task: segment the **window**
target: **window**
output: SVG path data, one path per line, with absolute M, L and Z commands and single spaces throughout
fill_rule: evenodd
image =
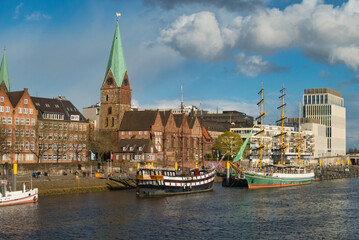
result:
M 18 113 L 21 114 L 22 112 L 22 108 L 18 108 Z
M 4 107 L 2 106 L 0 106 L 0 112 L 4 112 Z
M 2 124 L 6 124 L 6 117 L 2 117 Z
M 25 150 L 29 150 L 29 142 L 26 142 L 25 146 Z
M 109 107 L 108 110 L 108 115 L 112 114 L 112 107 Z
M 0 97 L 0 102 L 4 102 L 4 97 Z
M 24 99 L 24 104 L 28 104 L 28 99 Z
M 84 132 L 85 130 L 86 132 L 87 128 L 84 124 L 83 129 Z
M 122 130 L 121 135 L 124 135 L 126 133 L 123 131 Z
M 112 116 L 112 127 L 114 127 L 114 118 Z
M 33 114 L 33 109 L 31 108 L 29 108 L 29 114 Z
M 35 103 L 36 106 L 40 106 L 40 103 Z
M 35 119 L 33 117 L 31 120 L 31 125 L 34 126 L 35 126 Z
M 52 155 L 50 153 L 48 156 L 48 160 L 52 160 Z
M 35 130 L 31 130 L 31 137 L 35 137 Z
M 50 105 L 49 104 L 45 104 L 46 107 L 50 107 Z
M 71 131 L 73 131 L 73 126 L 74 125 L 70 124 L 69 129 Z
M 18 125 L 19 125 L 19 118 L 15 118 L 15 124 Z
M 70 136 L 69 140 L 71 140 L 72 142 L 73 138 L 73 134 L 70 134 Z
M 8 136 L 11 136 L 12 134 L 12 129 L 8 129 Z
M 22 109 L 24 110 L 24 114 L 27 114 L 28 113 L 28 109 L 26 108 Z
M 78 125 L 75 125 L 75 131 L 78 131 Z
M 141 131 L 139 131 L 139 135 L 142 135 L 143 132 Z
M 24 137 L 24 130 L 22 129 L 21 128 L 20 133 L 21 137 Z
M 79 131 L 82 131 L 82 125 L 79 125 Z
M 108 95 L 106 95 L 106 101 L 110 100 L 109 99 Z
M 30 130 L 26 130 L 25 133 L 26 131 L 26 137 L 29 137 L 30 135 Z
M 21 125 L 25 125 L 25 118 L 21 118 Z
M 12 117 L 8 117 L 8 124 L 12 124 Z
M 19 135 L 19 130 L 17 129 L 15 129 L 15 136 L 18 137 Z
M 44 154 L 43 157 L 44 160 L 47 160 L 47 154 Z
M 55 107 L 58 108 L 59 108 L 59 105 L 55 104 Z
M 26 121 L 26 125 L 28 125 L 29 127 L 30 123 L 30 118 L 27 118 Z
M 6 106 L 8 107 L 5 107 L 5 110 L 8 114 L 10 111 L 10 107 Z

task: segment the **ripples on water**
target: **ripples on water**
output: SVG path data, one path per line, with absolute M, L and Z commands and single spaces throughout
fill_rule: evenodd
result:
M 136 199 L 134 191 L 124 191 L 45 197 L 40 198 L 38 204 L 29 204 L 0 208 L 0 239 L 7 239 L 155 239 L 305 239 L 359 239 L 359 178 L 316 182 L 310 185 L 286 188 L 255 190 L 232 188 L 223 188 L 220 184 L 216 184 L 213 192 L 180 196 L 150 199 Z

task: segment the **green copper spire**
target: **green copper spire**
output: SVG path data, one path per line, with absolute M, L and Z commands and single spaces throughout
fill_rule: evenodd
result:
M 6 58 L 5 50 L 4 52 L 0 68 L 0 85 L 3 81 L 4 82 L 6 87 L 9 92 L 10 90 L 10 84 L 8 72 Z
M 114 78 L 114 79 L 118 86 L 119 87 L 121 86 L 124 76 L 126 72 L 126 68 L 122 44 L 119 27 L 118 22 L 117 22 L 111 50 L 107 66 L 105 78 L 105 80 L 107 75 L 110 68 Z

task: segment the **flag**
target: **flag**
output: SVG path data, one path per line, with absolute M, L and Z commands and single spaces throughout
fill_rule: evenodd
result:
M 116 11 L 116 15 L 117 17 L 121 16 L 121 13 L 117 13 Z

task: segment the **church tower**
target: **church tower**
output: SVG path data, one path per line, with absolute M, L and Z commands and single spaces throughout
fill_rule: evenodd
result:
M 9 92 L 10 90 L 10 84 L 8 72 L 7 66 L 6 57 L 5 51 L 4 51 L 0 68 L 0 85 L 4 85 L 6 90 Z
M 100 122 L 100 129 L 106 130 L 116 131 L 119 127 L 125 111 L 131 110 L 131 90 L 126 67 L 123 50 L 118 21 L 117 22 L 116 27 L 112 44 L 112 46 L 107 66 L 104 80 L 103 81 L 101 89 L 101 99 Z

